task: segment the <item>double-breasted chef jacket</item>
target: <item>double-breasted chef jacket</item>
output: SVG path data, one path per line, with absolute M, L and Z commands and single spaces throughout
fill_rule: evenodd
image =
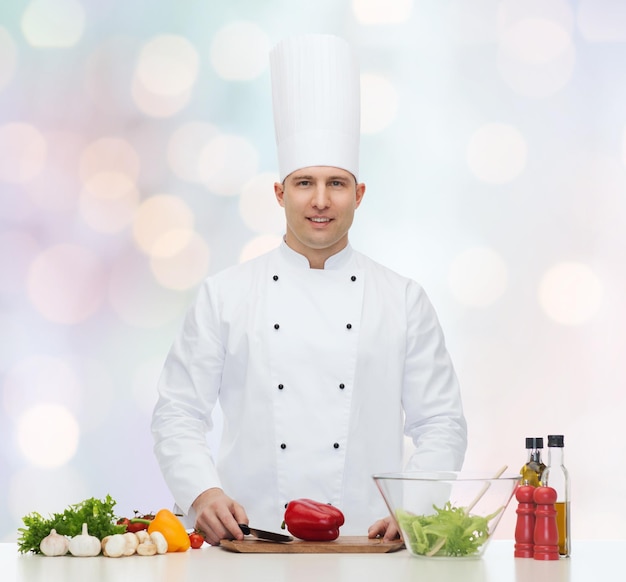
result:
M 389 514 L 371 475 L 403 469 L 405 433 L 416 447 L 405 469 L 461 469 L 466 447 L 466 428 L 459 387 L 436 314 L 423 289 L 415 282 L 399 275 L 354 250 L 350 245 L 327 260 L 324 269 L 310 269 L 307 259 L 282 243 L 276 250 L 205 279 L 166 360 L 159 384 L 159 395 L 152 422 L 156 456 L 168 487 L 191 528 L 195 519 L 191 504 L 203 490 L 217 486 L 243 505 L 253 526 L 276 531 L 282 523 L 286 503 L 295 498 L 309 498 L 332 504 L 344 512 L 346 519 L 341 535 L 365 535 L 371 523 Z M 206 436 L 213 425 L 212 413 L 218 400 L 224 417 L 219 451 L 210 451 Z

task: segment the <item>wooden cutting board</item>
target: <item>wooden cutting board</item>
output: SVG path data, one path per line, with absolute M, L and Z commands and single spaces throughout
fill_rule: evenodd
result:
M 255 539 L 233 540 L 222 540 L 219 546 L 226 550 L 241 553 L 383 553 L 394 552 L 405 547 L 401 539 L 388 542 L 378 539 L 370 539 L 365 536 L 340 536 L 337 540 L 319 542 L 296 540 L 289 542 L 274 542 Z

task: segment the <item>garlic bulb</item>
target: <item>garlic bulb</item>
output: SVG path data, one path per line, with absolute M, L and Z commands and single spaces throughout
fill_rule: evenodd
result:
M 55 529 L 51 529 L 50 534 L 41 540 L 40 549 L 43 554 L 47 556 L 61 556 L 67 554 L 69 547 L 69 542 L 66 537 L 57 533 Z
M 82 533 L 72 538 L 69 543 L 69 550 L 72 555 L 82 557 L 99 555 L 101 551 L 101 542 L 97 537 L 89 535 L 88 531 L 88 527 L 86 523 L 83 523 L 82 528 Z

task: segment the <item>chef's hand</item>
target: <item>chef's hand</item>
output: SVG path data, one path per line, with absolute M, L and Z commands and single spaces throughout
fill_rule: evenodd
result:
M 382 537 L 384 541 L 391 541 L 400 538 L 400 533 L 394 520 L 389 516 L 375 522 L 368 530 L 368 538 L 377 538 Z
M 206 540 L 210 545 L 219 545 L 219 541 L 223 539 L 235 539 L 242 540 L 245 536 L 237 524 L 241 523 L 248 524 L 248 517 L 243 507 L 225 494 L 221 488 L 212 488 L 205 491 L 198 496 L 192 505 L 196 513 L 196 520 L 195 527 L 205 534 Z

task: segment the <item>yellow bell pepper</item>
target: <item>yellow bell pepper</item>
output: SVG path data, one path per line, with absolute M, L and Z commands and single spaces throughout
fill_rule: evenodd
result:
M 177 516 L 167 509 L 160 509 L 148 527 L 148 534 L 157 531 L 163 534 L 168 544 L 168 552 L 182 552 L 187 551 L 190 547 L 190 541 L 189 536 L 182 523 Z

